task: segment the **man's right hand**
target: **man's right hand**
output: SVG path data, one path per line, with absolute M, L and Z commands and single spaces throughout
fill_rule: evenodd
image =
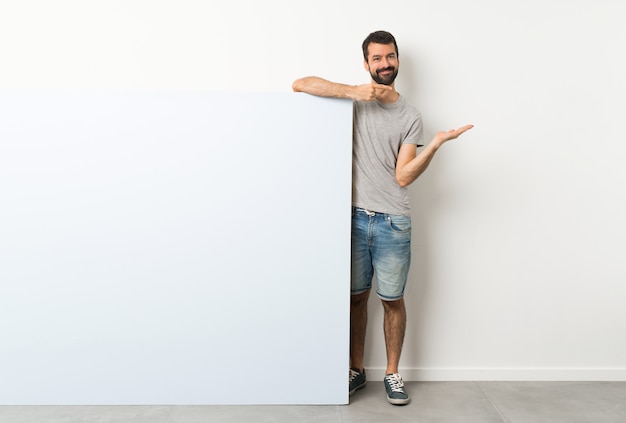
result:
M 329 81 L 315 76 L 300 78 L 293 82 L 292 87 L 294 92 L 304 92 L 313 95 L 325 97 L 344 98 L 360 101 L 365 101 L 382 100 L 393 91 L 393 87 L 385 85 L 374 83 L 353 86 Z
M 353 100 L 362 101 L 368 101 L 379 100 L 394 89 L 390 86 L 376 83 L 372 83 L 368 84 L 365 84 L 352 87 L 351 91 L 350 96 Z

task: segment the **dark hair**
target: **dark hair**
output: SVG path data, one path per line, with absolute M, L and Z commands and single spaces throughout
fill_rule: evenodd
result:
M 386 44 L 393 44 L 395 48 L 396 54 L 399 57 L 398 47 L 396 41 L 394 37 L 391 33 L 384 31 L 375 31 L 368 35 L 363 42 L 362 47 L 364 58 L 366 62 L 368 61 L 369 49 L 369 43 Z

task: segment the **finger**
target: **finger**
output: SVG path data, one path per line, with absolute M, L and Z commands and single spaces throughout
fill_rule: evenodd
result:
M 372 83 L 372 87 L 376 89 L 391 90 L 392 88 L 391 86 L 382 84 L 374 83 Z
M 473 128 L 473 125 L 467 125 L 454 130 L 449 131 L 452 132 L 458 137 L 459 136 L 470 129 Z

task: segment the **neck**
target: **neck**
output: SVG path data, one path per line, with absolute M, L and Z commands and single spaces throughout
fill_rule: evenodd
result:
M 396 102 L 399 98 L 399 94 L 395 89 L 394 85 L 390 86 L 394 89 L 384 93 L 379 99 L 381 102 L 386 103 L 391 103 Z

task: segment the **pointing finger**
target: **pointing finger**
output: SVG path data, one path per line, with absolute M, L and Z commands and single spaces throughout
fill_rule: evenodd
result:
M 373 87 L 376 89 L 391 90 L 392 88 L 391 86 L 382 84 L 374 83 L 372 83 L 372 87 Z

